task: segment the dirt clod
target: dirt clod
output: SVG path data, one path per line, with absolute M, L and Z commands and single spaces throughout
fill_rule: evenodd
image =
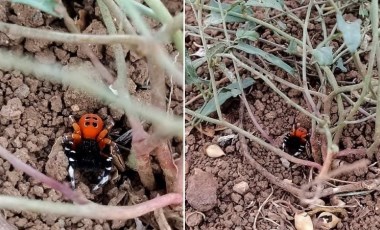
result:
M 188 214 L 186 218 L 186 224 L 191 227 L 198 226 L 203 221 L 203 217 L 200 213 L 196 212 L 195 212 Z
M 50 101 L 51 107 L 52 110 L 56 112 L 58 112 L 62 111 L 63 106 L 61 97 L 58 95 L 54 95 L 56 96 L 51 97 Z
M 247 182 L 243 181 L 239 183 L 234 185 L 233 187 L 233 191 L 234 191 L 242 195 L 243 195 L 249 190 L 249 186 Z
M 217 203 L 217 193 L 216 195 L 217 187 L 217 181 L 215 177 L 211 174 L 203 171 L 199 169 L 194 169 L 195 172 L 193 176 L 188 177 L 188 185 L 186 191 L 186 199 L 193 208 L 199 211 L 207 211 L 213 208 Z
M 5 119 L 5 121 L 9 120 L 11 121 L 19 119 L 21 115 L 24 111 L 24 107 L 22 104 L 21 100 L 18 98 L 13 98 L 8 101 L 7 105 L 3 106 L 0 111 L 0 117 Z

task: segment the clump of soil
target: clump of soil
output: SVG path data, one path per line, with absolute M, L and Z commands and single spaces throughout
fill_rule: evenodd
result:
M 124 112 L 70 87 L 38 80 L 31 76 L 24 75 L 17 71 L 8 71 L 0 70 L 0 144 L 24 162 L 32 166 L 38 170 L 60 181 L 67 181 L 67 168 L 68 162 L 60 144 L 63 133 L 73 132 L 69 124 L 68 116 L 73 114 L 77 120 L 83 113 L 96 113 L 104 119 L 111 118 L 115 121 L 114 134 L 126 129 L 128 125 Z M 95 182 L 90 179 L 84 170 L 77 170 L 76 175 L 77 189 L 83 192 L 87 198 L 97 203 L 113 205 L 132 205 L 155 197 L 158 192 L 164 192 L 164 185 L 159 187 L 156 191 L 147 191 L 142 185 L 136 172 L 129 168 L 122 175 L 113 168 L 112 179 L 103 188 L 94 193 L 90 191 Z M 48 63 L 59 62 L 67 68 L 76 65 L 88 66 L 93 69 L 92 65 L 80 46 L 69 44 L 22 38 L 0 32 L 0 46 L 18 53 L 33 56 L 41 62 Z M 128 229 L 136 227 L 135 220 L 117 221 L 94 220 L 79 218 L 67 218 L 29 212 L 16 212 L 3 210 L 4 215 L 9 223 L 19 228 L 32 229 Z M 65 200 L 60 193 L 46 186 L 15 169 L 6 161 L 0 158 L 0 194 L 63 202 Z M 58 31 L 67 31 L 62 20 L 53 17 L 28 6 L 1 1 L 0 6 L 0 21 Z M 136 84 L 141 82 L 140 78 L 148 80 L 147 62 L 129 51 L 126 55 L 127 65 L 137 74 L 129 74 L 133 78 L 128 80 L 130 93 L 142 101 L 149 102 L 150 88 L 137 89 Z M 93 1 L 81 1 L 76 3 L 69 10 L 73 17 L 77 16 L 79 10 L 87 9 L 84 33 L 101 34 L 106 34 L 106 29 L 102 22 L 98 7 Z M 112 49 L 103 45 L 95 45 L 91 47 L 95 54 L 112 73 L 116 73 Z M 138 218 L 149 229 L 158 227 L 152 213 Z M 182 105 L 182 98 L 172 98 L 171 107 L 175 112 L 181 111 Z M 122 150 L 124 157 L 128 157 L 128 152 Z M 182 91 L 175 86 L 175 90 L 178 94 Z M 173 219 L 177 218 L 180 213 L 174 213 Z M 153 27 L 157 26 L 158 22 L 151 22 Z M 177 1 L 167 3 L 178 5 Z M 176 8 L 177 13 L 182 8 Z
M 218 139 L 236 133 L 229 129 L 225 129 L 208 123 L 202 123 L 197 129 L 193 128 L 186 138 L 186 178 L 194 178 L 198 171 L 208 172 L 210 178 L 215 178 L 217 182 L 213 189 L 209 189 L 202 196 L 218 197 L 216 203 L 211 209 L 205 209 L 192 201 L 193 194 L 186 194 L 186 224 L 189 229 L 254 229 L 254 223 L 257 229 L 275 229 L 283 227 L 287 229 L 294 229 L 293 216 L 289 216 L 290 211 L 277 202 L 284 201 L 300 209 L 304 209 L 305 205 L 300 203 L 299 199 L 272 184 L 248 163 L 241 153 L 242 149 L 238 138 L 233 138 L 227 143 L 218 143 Z M 249 105 L 258 122 L 274 141 L 278 147 L 282 142 L 284 134 L 290 131 L 293 124 L 299 123 L 307 129 L 311 129 L 311 120 L 288 104 L 276 93 L 271 90 L 263 81 L 257 80 L 249 90 L 245 91 Z M 347 206 L 348 217 L 342 217 L 342 223 L 338 224 L 337 229 L 355 229 L 362 225 L 375 230 L 380 226 L 379 211 L 378 190 L 371 193 L 339 197 Z M 278 156 L 255 143 L 248 141 L 249 152 L 252 157 L 267 170 L 281 180 L 289 180 L 297 186 L 305 185 L 309 182 L 310 168 L 282 162 Z M 363 123 L 347 126 L 344 130 L 340 149 L 353 148 L 368 148 L 373 141 L 374 121 L 369 120 Z M 228 100 L 222 107 L 223 118 L 232 124 L 236 124 L 239 120 L 239 97 Z M 307 108 L 302 92 L 290 88 L 277 82 L 272 82 L 293 101 L 304 108 Z M 355 182 L 378 177 L 378 173 L 368 170 L 348 173 L 337 179 Z M 257 31 L 262 38 L 277 44 L 287 46 L 286 42 L 268 29 L 261 27 Z M 286 32 L 302 40 L 302 28 L 295 22 L 284 17 L 282 22 L 286 24 Z M 199 45 L 203 43 L 199 37 L 189 35 L 185 39 L 187 48 L 190 56 L 200 50 Z M 227 155 L 217 158 L 210 158 L 205 153 L 205 148 L 211 144 L 219 144 Z M 298 85 L 300 83 L 285 72 L 273 66 L 267 66 L 266 70 L 270 71 L 280 78 Z M 281 51 L 273 51 L 273 45 L 256 41 L 252 45 L 282 58 L 289 55 Z M 246 111 L 242 122 L 245 130 L 261 138 L 260 132 L 255 127 Z M 335 73 L 338 79 L 350 81 L 358 77 L 353 65 L 347 65 L 348 73 Z M 224 40 L 223 28 L 221 24 L 212 29 L 208 28 L 204 32 L 216 39 L 211 41 Z M 193 100 L 200 92 L 198 87 L 186 85 L 186 101 Z M 186 5 L 186 23 L 195 27 L 197 23 L 191 7 Z M 318 79 L 313 79 L 317 74 L 308 72 L 310 87 L 316 92 L 319 88 Z M 255 10 L 255 17 L 263 19 L 275 15 L 274 11 L 267 11 Z M 197 69 L 198 76 L 203 79 L 209 79 L 207 63 Z M 202 106 L 204 101 L 199 98 L 188 105 L 189 109 L 196 110 Z M 308 32 L 312 34 L 319 34 L 320 23 L 311 23 Z M 227 23 L 227 30 L 234 31 L 243 27 L 241 23 Z M 329 16 L 325 19 L 330 32 L 335 23 L 335 16 Z M 333 104 L 331 114 L 332 123 L 337 121 L 337 105 Z M 284 1 L 291 10 L 301 6 L 299 2 L 291 1 Z M 220 81 L 225 75 L 214 67 L 216 81 Z M 322 41 L 324 37 L 314 36 L 312 42 L 314 47 Z M 229 70 L 234 72 L 234 66 L 230 60 L 223 60 Z M 306 9 L 294 11 L 300 18 L 304 18 L 306 14 Z M 191 189 L 196 183 L 191 180 L 186 180 L 186 189 Z M 244 70 L 239 70 L 239 74 L 244 78 L 253 75 Z M 251 60 L 260 65 L 264 62 L 254 56 L 249 56 Z M 343 159 L 349 162 L 359 159 L 359 156 L 351 156 Z M 248 189 L 237 188 L 248 183 Z M 299 158 L 313 159 L 305 154 Z M 337 43 L 333 42 L 334 50 L 339 47 Z M 315 17 L 317 13 L 313 12 L 311 17 Z M 351 105 L 344 102 L 346 108 Z M 332 205 L 325 199 L 326 205 Z M 192 58 L 199 58 L 195 54 Z M 291 57 L 285 60 L 295 59 Z M 216 118 L 217 114 L 211 114 Z M 203 205 L 207 204 L 206 200 Z

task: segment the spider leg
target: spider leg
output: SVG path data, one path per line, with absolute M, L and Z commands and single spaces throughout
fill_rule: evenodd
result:
M 98 184 L 93 187 L 92 191 L 96 191 L 97 190 L 104 185 L 108 181 L 110 176 L 109 177 L 112 167 L 112 160 L 113 158 L 111 152 L 111 143 L 113 143 L 110 139 L 106 138 L 105 138 L 100 141 L 102 142 L 98 144 L 101 145 L 105 145 L 101 153 L 101 157 L 102 156 L 104 160 L 103 161 L 104 169 L 100 177 Z
M 115 141 L 124 145 L 125 145 L 125 146 L 130 144 L 132 140 L 132 129 L 129 130 L 117 138 Z
M 105 184 L 109 179 L 110 172 L 112 168 L 112 156 L 108 156 L 110 157 L 107 157 L 105 161 L 106 161 L 104 170 L 101 175 L 98 184 L 91 190 L 95 191 L 97 190 Z
M 283 142 L 281 148 L 284 152 L 286 145 L 286 144 L 290 136 L 290 133 L 287 133 L 283 139 Z
M 74 170 L 76 167 L 76 152 L 73 148 L 74 144 L 73 139 L 71 136 L 66 134 L 66 135 L 63 136 L 62 143 L 64 150 L 65 155 L 68 157 L 68 162 L 69 160 L 68 167 L 68 171 L 70 179 L 70 184 L 73 190 L 74 188 L 75 190 L 75 183 Z

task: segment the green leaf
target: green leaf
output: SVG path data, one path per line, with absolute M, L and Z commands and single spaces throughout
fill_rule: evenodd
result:
M 214 56 L 219 53 L 223 53 L 226 49 L 226 44 L 224 43 L 217 43 L 215 44 L 209 48 L 206 54 L 207 59 L 211 59 Z
M 287 48 L 286 52 L 290 54 L 296 54 L 298 53 L 297 48 L 298 46 L 295 40 L 296 39 L 291 39 L 293 40 L 290 40 L 289 46 Z
M 238 29 L 236 32 L 237 39 L 247 39 L 252 41 L 256 41 L 259 37 L 259 34 L 255 31 L 249 31 L 242 29 Z
M 356 52 L 356 51 L 360 44 L 361 38 L 360 30 L 361 20 L 359 19 L 355 20 L 354 22 L 348 23 L 344 20 L 342 14 L 338 13 L 337 16 L 337 25 L 338 29 L 342 32 L 344 41 L 349 51 L 352 53 Z
M 207 61 L 207 58 L 206 57 L 203 57 L 196 59 L 192 61 L 193 67 L 196 69 L 200 67 L 202 65 Z
M 242 88 L 244 89 L 252 85 L 255 81 L 251 78 L 247 78 L 242 81 Z M 221 89 L 221 90 L 228 89 L 232 90 L 233 89 L 239 89 L 240 91 L 239 82 L 235 82 L 233 83 L 232 83 Z
M 213 7 L 218 9 L 218 10 L 212 10 L 211 12 L 204 21 L 205 25 L 213 25 L 220 24 L 224 21 L 223 20 L 221 16 L 221 13 L 219 12 L 219 5 L 217 1 L 213 0 L 211 0 L 209 4 L 209 6 Z M 252 9 L 246 8 L 242 5 L 238 4 L 233 4 L 221 3 L 222 9 L 227 11 L 228 12 L 233 12 L 246 15 L 253 15 L 253 13 Z M 227 14 L 226 16 L 225 14 L 225 22 L 244 22 L 247 20 L 240 17 L 232 16 Z
M 242 93 L 239 86 L 238 82 L 236 82 L 218 90 L 218 96 L 219 104 L 220 106 L 226 102 L 229 98 L 238 96 Z M 198 108 L 197 112 L 205 116 L 207 116 L 212 113 L 216 111 L 215 101 L 214 97 L 213 97 L 199 109 Z M 243 89 L 244 89 L 250 86 L 255 82 L 252 78 L 247 78 L 242 81 L 242 85 Z
M 369 14 L 369 12 L 364 4 L 360 4 L 359 9 L 359 15 L 364 18 L 368 16 Z
M 194 84 L 198 84 L 202 82 L 196 73 L 196 69 L 193 67 L 192 62 L 189 55 L 187 48 L 185 51 L 185 73 L 186 71 L 185 80 L 185 84 L 189 85 Z
M 52 15 L 56 17 L 62 18 L 64 16 L 55 10 L 59 8 L 59 7 L 63 7 L 60 2 L 61 1 L 51 0 L 12 0 L 13 3 L 19 3 L 28 5 L 47 13 Z
M 288 73 L 292 75 L 294 74 L 294 69 L 287 64 L 279 58 L 260 49 L 252 46 L 248 44 L 241 42 L 239 42 L 238 45 L 234 46 L 233 47 L 233 48 L 241 50 L 247 53 L 260 56 L 269 62 L 283 69 L 284 70 Z
M 333 64 L 333 56 L 332 47 L 319 47 L 321 48 L 317 48 L 312 51 L 312 54 L 314 58 L 318 63 L 321 66 L 327 66 Z
M 283 10 L 284 3 L 283 0 L 247 0 L 249 1 L 245 4 L 248 6 L 263 7 L 268 8 L 272 8 L 280 11 L 284 11 Z
M 347 72 L 347 69 L 344 65 L 343 60 L 344 59 L 340 58 L 337 60 L 336 67 L 338 68 L 343 72 Z

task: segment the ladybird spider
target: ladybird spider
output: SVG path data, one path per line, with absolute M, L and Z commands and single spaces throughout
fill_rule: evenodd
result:
M 65 134 L 63 137 L 62 144 L 64 148 L 64 151 L 69 161 L 68 168 L 68 172 L 72 189 L 75 189 L 75 183 L 74 172 L 75 168 L 97 169 L 102 168 L 103 170 L 102 174 L 100 175 L 98 184 L 94 186 L 93 191 L 97 190 L 105 184 L 109 179 L 110 172 L 112 168 L 112 160 L 120 171 L 124 171 L 125 169 L 124 163 L 121 157 L 117 144 L 107 137 L 110 130 L 114 124 L 111 120 L 104 128 L 104 122 L 97 114 L 84 114 L 77 123 L 73 116 L 69 116 L 70 123 L 75 131 L 71 134 Z
M 293 125 L 292 130 L 291 132 L 287 133 L 283 140 L 282 149 L 286 152 L 294 156 L 297 156 L 304 152 L 305 150 L 310 151 L 309 134 L 305 128 L 301 127 L 300 127 L 298 123 L 297 125 Z

